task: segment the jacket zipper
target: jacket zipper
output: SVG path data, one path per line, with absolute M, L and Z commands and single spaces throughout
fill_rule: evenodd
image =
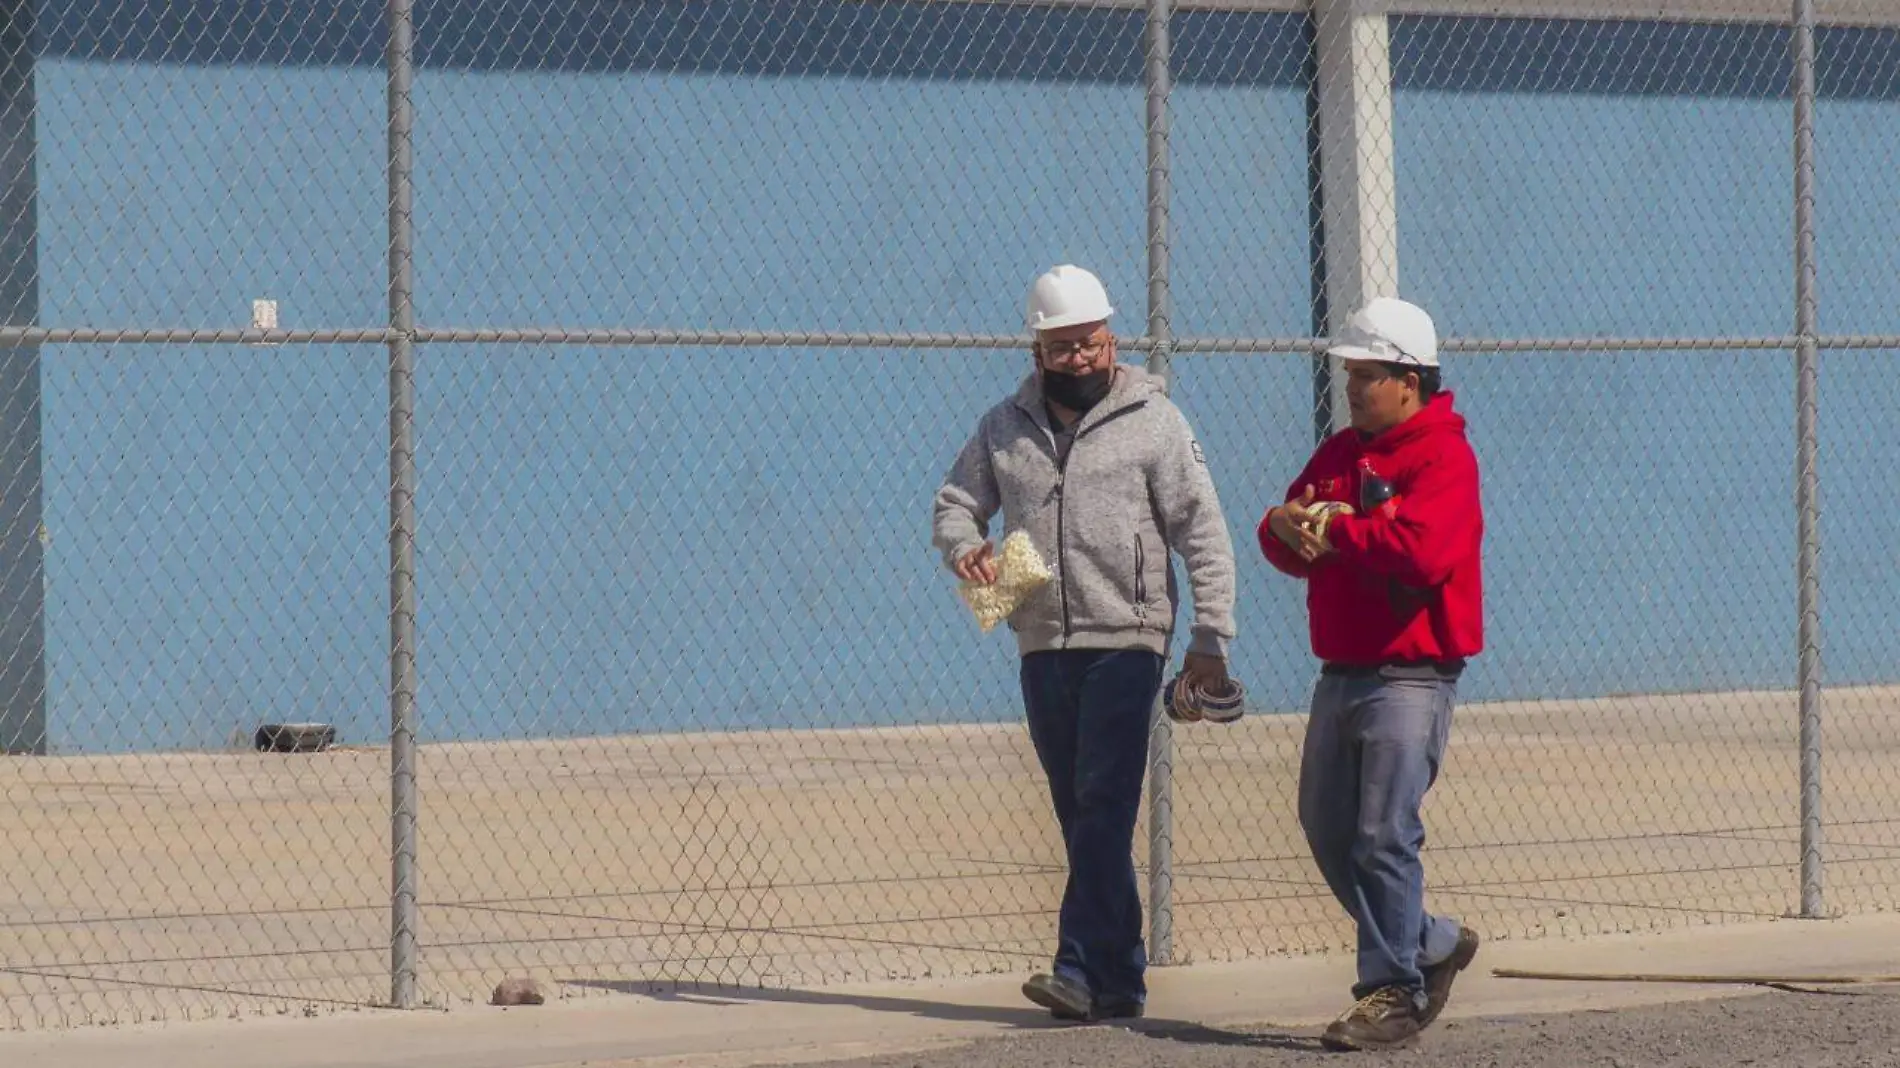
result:
M 1059 592 L 1062 605 L 1063 627 L 1063 639 L 1065 646 L 1072 633 L 1072 619 L 1067 589 L 1066 544 L 1065 530 L 1066 522 L 1066 468 L 1082 438 L 1110 422 L 1145 407 L 1146 401 L 1115 411 L 1090 427 L 1079 429 L 1067 452 L 1058 462 L 1058 476 L 1055 488 L 1058 511 L 1057 547 L 1058 555 Z
M 1069 601 L 1067 593 L 1066 543 L 1065 532 L 1066 499 L 1065 488 L 1067 459 L 1066 455 L 1058 465 L 1058 476 L 1055 488 L 1058 511 L 1057 547 L 1058 557 L 1059 591 L 1062 605 L 1064 647 L 1070 635 L 1071 621 Z M 1076 442 L 1072 442 L 1069 450 L 1071 455 L 1080 438 L 1078 433 Z

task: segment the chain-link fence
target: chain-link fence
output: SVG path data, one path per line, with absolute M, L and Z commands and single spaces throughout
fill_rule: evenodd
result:
M 1300 590 L 1260 561 L 1251 531 L 1339 411 L 1320 338 L 1361 299 L 1398 292 L 1433 311 L 1485 476 L 1488 648 L 1466 676 L 1450 760 L 1428 807 L 1433 903 L 1499 938 L 1890 908 L 1900 866 L 1899 667 L 1889 641 L 1900 579 L 1885 396 L 1900 338 L 1900 212 L 1889 192 L 1900 145 L 1900 16 L 1883 3 L 1654 0 L 1051 2 L 439 0 L 252 5 L 209 0 L 8 4 L 0 34 L 4 194 L 4 655 L 0 1019 L 15 1027 L 482 999 L 502 977 L 533 976 L 559 997 L 684 981 L 747 987 L 1033 969 L 1047 961 L 1064 871 L 1059 836 L 1023 729 L 1013 648 L 975 628 L 927 543 L 928 502 L 957 447 L 1028 368 L 1019 307 L 1028 279 L 1058 261 L 1085 264 L 1108 281 L 1126 356 L 1165 370 L 1213 468 L 1241 560 L 1235 668 L 1254 700 L 1241 724 L 1159 730 L 1141 842 L 1152 956 L 1164 963 L 1346 947 L 1350 933 L 1306 855 L 1292 810 L 1311 659 Z

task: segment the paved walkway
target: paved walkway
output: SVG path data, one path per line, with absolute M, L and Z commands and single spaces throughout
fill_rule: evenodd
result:
M 923 1050 L 1055 1024 L 1020 1000 L 1013 977 L 850 985 L 814 990 L 768 991 L 715 987 L 575 1000 L 513 1010 L 476 1006 L 409 1013 L 373 1009 L 315 1019 L 250 1019 L 0 1035 L 0 1062 L 14 1068 L 351 1068 L 740 1068 Z M 1490 943 L 1459 986 L 1444 1023 L 1467 1017 L 1611 1008 L 1735 994 L 1739 987 L 1506 980 L 1488 974 L 1497 967 L 1562 969 L 1571 971 L 1826 974 L 1895 972 L 1900 917 L 1871 916 L 1835 921 L 1784 921 L 1679 930 L 1660 934 Z M 1262 1023 L 1315 1031 L 1342 1008 L 1352 968 L 1347 958 L 1314 956 L 1156 970 L 1148 1026 L 1176 1020 L 1215 1028 Z

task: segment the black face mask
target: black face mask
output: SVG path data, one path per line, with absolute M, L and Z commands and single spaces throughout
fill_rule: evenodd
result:
M 1110 367 L 1102 370 L 1078 375 L 1042 369 L 1042 388 L 1047 399 L 1065 408 L 1081 413 L 1089 410 L 1106 397 L 1111 389 L 1114 369 Z

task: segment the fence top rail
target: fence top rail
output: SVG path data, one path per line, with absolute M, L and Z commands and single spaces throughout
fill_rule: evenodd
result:
M 1172 0 L 1175 11 L 1215 11 L 1302 14 L 1317 5 L 1349 10 L 1362 15 L 1413 15 L 1542 19 L 1613 20 L 1790 25 L 1794 19 L 1790 0 Z M 1821 25 L 1873 27 L 1900 26 L 1900 6 L 1889 0 L 1816 0 L 1816 22 Z M 966 3 L 1130 9 L 1146 8 L 1148 0 L 961 0 Z
M 951 349 L 1009 351 L 1026 345 L 1026 337 L 1001 334 L 653 330 L 648 329 L 427 327 L 416 329 L 408 339 L 417 344 L 719 348 L 863 348 L 917 350 Z M 0 347 L 43 345 L 241 345 L 263 347 L 322 344 L 368 345 L 394 342 L 403 335 L 387 327 L 264 331 L 245 328 L 154 328 L 20 327 L 0 327 Z M 1794 335 L 1762 336 L 1444 338 L 1439 347 L 1444 351 L 1472 354 L 1522 352 L 1598 352 L 1792 350 L 1801 340 Z M 1163 345 L 1178 354 L 1313 354 L 1325 351 L 1328 339 L 1316 337 L 1175 337 L 1162 342 L 1144 335 L 1121 339 L 1123 348 L 1144 353 Z M 1821 349 L 1900 349 L 1900 334 L 1817 335 L 1816 344 Z

